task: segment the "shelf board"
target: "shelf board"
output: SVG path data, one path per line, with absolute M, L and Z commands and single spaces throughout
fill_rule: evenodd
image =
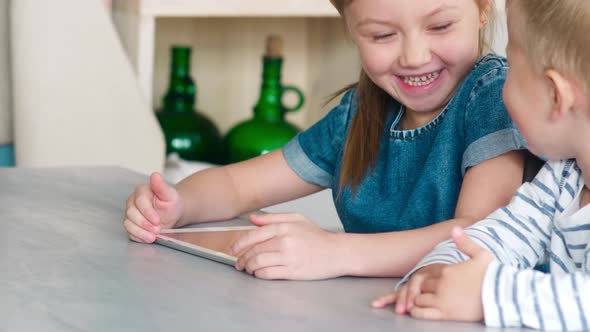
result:
M 273 0 L 141 0 L 139 6 L 140 15 L 159 17 L 337 17 L 339 14 L 331 4 L 326 0 L 281 0 L 277 1 Z

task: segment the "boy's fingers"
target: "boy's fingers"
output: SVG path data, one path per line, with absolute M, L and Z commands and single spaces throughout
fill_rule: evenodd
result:
M 395 310 L 396 314 L 405 314 L 407 309 L 405 303 L 406 305 L 407 299 L 407 295 L 408 289 L 407 285 L 403 285 L 398 291 L 397 297 L 398 296 L 396 303 Z
M 454 227 L 452 231 L 452 237 L 459 250 L 460 250 L 467 255 L 472 258 L 480 253 L 485 250 L 477 244 L 468 236 L 464 232 L 462 228 L 458 227 Z
M 437 301 L 437 296 L 431 293 L 423 293 L 417 296 L 416 297 L 414 303 L 415 303 L 415 307 L 419 307 L 426 308 L 436 307 Z
M 414 299 L 421 291 L 421 285 L 425 277 L 419 274 L 415 274 L 410 280 L 407 285 L 408 289 L 406 303 L 406 310 L 411 310 L 414 304 Z
M 436 293 L 439 280 L 438 278 L 428 278 L 424 280 L 420 286 L 421 293 Z
M 413 318 L 425 320 L 443 320 L 443 315 L 441 311 L 439 309 L 435 308 L 428 308 L 414 307 L 410 312 L 410 314 Z
M 374 308 L 382 308 L 390 304 L 391 304 L 395 303 L 397 294 L 397 292 L 392 292 L 375 299 L 371 302 L 371 306 Z

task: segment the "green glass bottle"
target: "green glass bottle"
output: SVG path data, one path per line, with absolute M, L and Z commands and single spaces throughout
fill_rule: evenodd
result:
M 222 139 L 219 131 L 213 122 L 203 114 L 195 110 L 196 86 L 190 75 L 190 61 L 191 51 L 190 47 L 173 46 L 171 50 L 172 57 L 169 87 L 163 99 L 163 108 L 156 114 L 165 136 L 167 154 L 175 152 L 183 159 L 193 161 L 202 161 L 219 164 L 224 162 L 224 152 Z
M 295 87 L 281 85 L 282 48 L 282 41 L 279 37 L 271 36 L 267 39 L 266 52 L 263 58 L 263 71 L 260 97 L 254 109 L 254 117 L 237 125 L 230 130 L 225 138 L 225 146 L 227 150 L 227 162 L 232 163 L 252 158 L 282 147 L 298 133 L 300 129 L 284 120 L 285 113 L 299 110 L 304 102 L 303 93 Z M 295 106 L 290 108 L 286 107 L 282 104 L 282 95 L 290 90 L 298 95 L 299 100 Z

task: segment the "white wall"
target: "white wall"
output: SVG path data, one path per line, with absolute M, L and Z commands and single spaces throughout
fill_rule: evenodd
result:
M 0 145 L 10 143 L 13 141 L 11 108 L 12 108 L 11 96 L 11 87 L 10 76 L 11 78 L 9 55 L 10 50 L 9 47 L 9 0 L 0 0 Z
M 138 83 L 114 29 L 101 1 L 59 0 L 44 1 L 32 0 L 16 0 L 11 2 L 11 36 L 14 41 L 12 49 L 14 106 L 14 125 L 17 166 L 34 167 L 44 166 L 117 165 L 145 173 L 162 169 L 164 162 L 164 142 L 162 133 L 153 114 L 140 91 Z
M 494 51 L 499 54 L 505 56 L 505 50 L 508 40 L 506 21 L 505 4 L 505 0 L 496 0 L 497 16 L 496 28 L 494 32 L 494 36 L 493 47 Z

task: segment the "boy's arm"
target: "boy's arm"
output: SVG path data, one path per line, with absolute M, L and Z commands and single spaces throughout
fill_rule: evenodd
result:
M 493 327 L 509 327 L 520 326 L 545 330 L 589 330 L 590 318 L 590 276 L 581 272 L 560 275 L 548 274 L 533 270 L 520 270 L 516 267 L 502 264 L 495 260 L 489 266 L 484 279 L 482 297 L 486 325 Z
M 545 249 L 549 246 L 552 223 L 556 211 L 555 207 L 560 193 L 560 180 L 564 162 L 553 162 L 545 165 L 533 181 L 522 185 L 508 206 L 497 210 L 486 219 L 466 229 L 465 233 L 481 246 L 490 252 L 502 263 L 524 268 L 532 268 L 544 258 Z M 440 244 L 429 254 L 421 260 L 411 272 L 402 279 L 397 288 L 406 283 L 413 273 L 425 266 L 438 263 L 447 264 L 461 263 L 469 258 L 459 251 L 453 241 L 449 240 Z

